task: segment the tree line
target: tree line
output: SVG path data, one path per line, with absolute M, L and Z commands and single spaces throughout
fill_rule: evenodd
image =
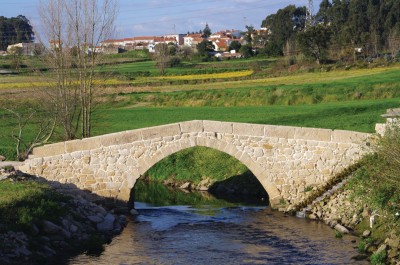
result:
M 265 44 L 259 51 L 268 55 L 282 55 L 300 51 L 313 57 L 318 61 L 329 56 L 338 57 L 332 59 L 342 59 L 347 56 L 352 56 L 355 48 L 369 56 L 376 56 L 382 53 L 390 53 L 395 56 L 400 48 L 400 1 L 396 0 L 322 0 L 318 12 L 315 16 L 311 27 L 306 28 L 306 8 L 291 5 L 279 10 L 274 14 L 268 16 L 262 22 L 262 26 L 269 29 L 265 34 L 259 37 Z
M 27 42 L 34 42 L 34 32 L 29 20 L 23 15 L 20 15 L 16 17 L 7 18 L 3 16 L 0 16 L 0 50 L 6 50 L 8 45 L 11 45 L 16 43 Z

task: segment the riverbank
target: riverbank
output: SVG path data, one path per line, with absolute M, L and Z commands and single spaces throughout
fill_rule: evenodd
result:
M 384 176 L 387 169 L 383 170 L 382 166 L 387 164 L 383 162 L 379 153 L 365 157 L 361 162 L 361 165 L 352 174 L 346 184 L 331 195 L 312 205 L 308 212 L 306 217 L 313 220 L 321 220 L 331 227 L 336 230 L 336 236 L 340 237 L 344 234 L 352 233 L 358 236 L 362 239 L 358 245 L 359 255 L 354 259 L 367 259 L 373 264 L 400 264 L 400 233 L 399 202 L 397 198 L 396 184 L 391 182 L 389 184 Z
M 79 190 L 72 185 L 63 185 L 46 181 L 40 178 L 29 176 L 17 171 L 11 166 L 7 166 L 0 169 L 0 264 L 51 264 L 57 258 L 57 264 L 62 264 L 61 256 L 67 258 L 80 253 L 96 254 L 103 250 L 104 244 L 109 243 L 114 236 L 120 233 L 127 222 L 125 214 L 129 213 L 128 208 L 119 206 L 88 192 Z
M 263 202 L 268 203 L 268 195 L 265 190 L 255 176 L 250 171 L 246 171 L 241 174 L 224 179 L 217 179 L 210 177 L 203 176 L 201 179 L 189 179 L 183 180 L 177 179 L 173 176 L 163 179 L 156 180 L 150 176 L 147 176 L 139 181 L 159 183 L 172 188 L 187 191 L 185 192 L 196 191 L 202 192 L 204 191 L 208 192 L 217 198 L 226 199 L 229 201 L 235 200 L 235 199 L 244 201 Z

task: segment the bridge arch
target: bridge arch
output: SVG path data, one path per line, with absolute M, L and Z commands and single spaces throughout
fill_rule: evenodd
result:
M 212 148 L 226 153 L 242 162 L 257 178 L 268 194 L 271 207 L 278 207 L 282 199 L 288 206 L 303 201 L 307 196 L 304 188 L 323 185 L 343 169 L 359 160 L 363 154 L 369 152 L 368 142 L 372 135 L 363 133 L 337 130 L 306 128 L 211 121 L 189 121 L 116 133 L 95 137 L 58 143 L 35 148 L 32 155 L 19 169 L 24 172 L 41 176 L 62 183 L 71 183 L 82 189 L 88 189 L 102 196 L 119 198 L 127 200 L 136 180 L 155 164 L 167 156 L 190 147 L 201 146 Z
M 206 138 L 197 136 L 198 137 L 189 137 L 188 139 L 190 146 L 185 145 L 169 146 L 165 146 L 159 149 L 159 151 L 152 157 L 145 157 L 137 162 L 141 165 L 137 175 L 131 177 L 135 178 L 130 181 L 132 186 L 127 186 L 131 190 L 139 177 L 140 177 L 152 167 L 165 158 L 173 154 L 191 147 L 199 146 L 202 147 L 207 147 L 227 154 L 235 158 L 249 169 L 254 175 L 267 193 L 270 201 L 270 204 L 274 206 L 280 203 L 281 198 L 280 193 L 275 184 L 265 177 L 268 173 L 266 169 L 262 168 L 260 165 L 253 161 L 248 154 L 237 151 L 236 147 L 232 144 L 223 142 L 217 138 L 210 141 Z

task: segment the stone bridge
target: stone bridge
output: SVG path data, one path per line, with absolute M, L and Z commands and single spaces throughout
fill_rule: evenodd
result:
M 99 195 L 127 200 L 136 180 L 155 164 L 164 158 L 174 153 L 190 147 L 201 146 L 212 148 L 226 153 L 234 157 L 247 166 L 257 178 L 268 193 L 271 207 L 275 208 L 284 203 L 288 205 L 300 202 L 306 198 L 305 189 L 323 184 L 346 167 L 356 162 L 368 149 L 369 134 L 348 131 L 239 123 L 195 120 L 191 121 L 115 133 L 96 137 L 57 143 L 35 148 L 32 156 L 20 167 L 22 171 L 62 183 L 71 183 L 82 189 L 87 189 Z

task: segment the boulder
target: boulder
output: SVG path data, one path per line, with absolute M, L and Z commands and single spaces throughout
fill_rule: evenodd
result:
M 78 227 L 73 224 L 72 223 L 69 229 L 71 233 L 76 233 L 78 231 Z
M 19 256 L 29 256 L 33 253 L 32 252 L 28 250 L 25 246 L 21 246 L 23 247 L 20 247 L 16 249 L 15 248 L 15 253 Z
M 103 221 L 97 224 L 97 229 L 100 231 L 105 232 L 113 230 L 114 226 L 115 216 L 109 213 L 105 216 L 105 217 Z
M 139 215 L 138 211 L 135 209 L 131 209 L 130 212 L 131 215 Z
M 43 221 L 43 231 L 47 234 L 56 234 L 60 232 L 61 232 L 62 228 L 59 226 L 49 221 L 45 221 L 47 220 Z
M 0 162 L 3 161 L 5 161 L 6 158 L 4 156 L 0 155 Z
M 187 182 L 185 183 L 178 188 L 182 189 L 190 189 L 191 185 L 191 183 L 189 182 Z
M 86 217 L 92 222 L 97 224 L 98 223 L 102 222 L 104 219 L 96 215 L 93 215 Z
M 379 253 L 385 251 L 386 254 L 387 246 L 386 244 L 383 244 L 379 246 L 379 247 L 375 252 L 375 253 Z
M 61 236 L 61 235 L 65 238 L 71 238 L 71 234 L 70 232 L 55 224 L 49 221 L 43 221 L 43 230 L 46 234 L 55 235 Z
M 55 256 L 56 254 L 56 252 L 51 248 L 47 246 L 44 246 L 42 247 L 45 252 L 45 255 L 48 256 Z
M 336 224 L 334 228 L 334 229 L 343 234 L 349 234 L 349 230 L 345 227 L 339 224 Z
M 316 220 L 317 218 L 318 217 L 314 214 L 310 214 L 309 213 L 308 218 L 312 220 Z
M 363 238 L 366 238 L 370 236 L 371 235 L 371 231 L 369 230 L 365 230 L 362 235 Z

